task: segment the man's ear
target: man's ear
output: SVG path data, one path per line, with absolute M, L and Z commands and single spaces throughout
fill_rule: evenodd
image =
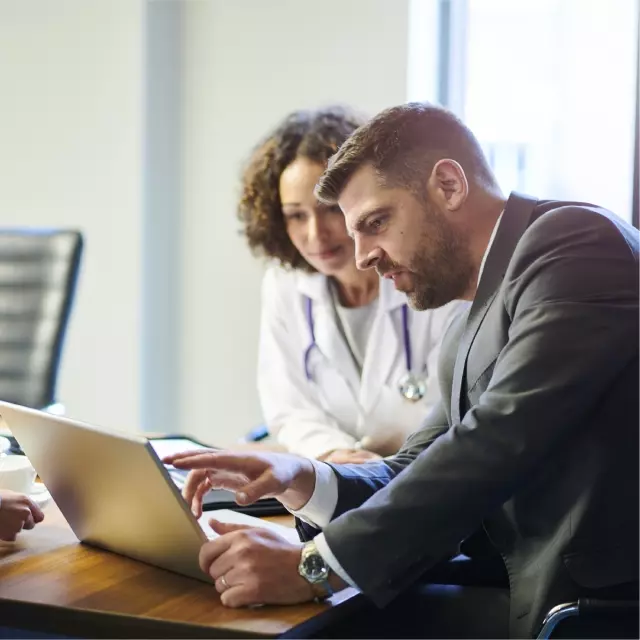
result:
M 428 181 L 428 190 L 430 195 L 434 200 L 438 204 L 445 210 L 452 211 L 457 211 L 464 203 L 468 195 L 469 187 L 465 173 L 460 164 L 454 160 L 450 159 L 441 159 L 434 166 Z

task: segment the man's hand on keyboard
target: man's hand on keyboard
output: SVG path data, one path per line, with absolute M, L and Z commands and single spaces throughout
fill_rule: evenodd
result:
M 297 510 L 303 507 L 312 496 L 315 485 L 315 470 L 310 460 L 295 455 L 269 452 L 252 452 L 212 451 L 195 450 L 172 455 L 163 458 L 163 463 L 172 465 L 178 469 L 187 469 L 191 470 L 183 489 L 183 495 L 196 517 L 202 515 L 202 503 L 204 495 L 211 489 L 226 489 L 235 493 L 238 504 L 243 505 L 251 504 L 264 497 L 275 497 L 291 510 Z
M 302 543 L 294 544 L 273 531 L 234 524 L 227 524 L 211 519 L 209 524 L 220 536 L 201 547 L 199 559 L 201 569 L 215 580 L 215 585 L 224 606 L 237 607 L 264 604 L 293 604 L 314 600 L 314 594 L 310 584 L 298 574 Z

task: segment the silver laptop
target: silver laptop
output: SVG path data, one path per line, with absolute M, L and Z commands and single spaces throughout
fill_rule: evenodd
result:
M 0 416 L 21 446 L 79 540 L 84 543 L 102 548 L 207 582 L 213 581 L 199 569 L 198 558 L 201 544 L 214 535 L 205 523 L 205 515 L 201 525 L 191 512 L 161 461 L 146 438 L 103 429 L 61 417 L 7 403 L 0 402 Z

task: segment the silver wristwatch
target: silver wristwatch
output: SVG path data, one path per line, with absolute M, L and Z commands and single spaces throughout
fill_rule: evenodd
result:
M 322 599 L 329 597 L 334 593 L 328 581 L 331 570 L 317 549 L 315 542 L 311 541 L 305 544 L 302 550 L 301 559 L 298 568 L 299 573 L 311 586 L 317 598 Z

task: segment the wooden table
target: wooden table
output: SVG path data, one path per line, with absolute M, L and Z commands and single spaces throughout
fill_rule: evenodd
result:
M 22 532 L 16 543 L 0 543 L 0 625 L 88 638 L 157 638 L 304 637 L 320 631 L 326 624 L 355 612 L 361 605 L 361 600 L 351 588 L 337 594 L 327 603 L 235 609 L 224 608 L 213 586 L 121 556 L 80 544 L 55 504 L 51 502 L 45 509 L 45 521 L 31 531 Z M 290 518 L 281 516 L 280 523 L 292 523 Z

